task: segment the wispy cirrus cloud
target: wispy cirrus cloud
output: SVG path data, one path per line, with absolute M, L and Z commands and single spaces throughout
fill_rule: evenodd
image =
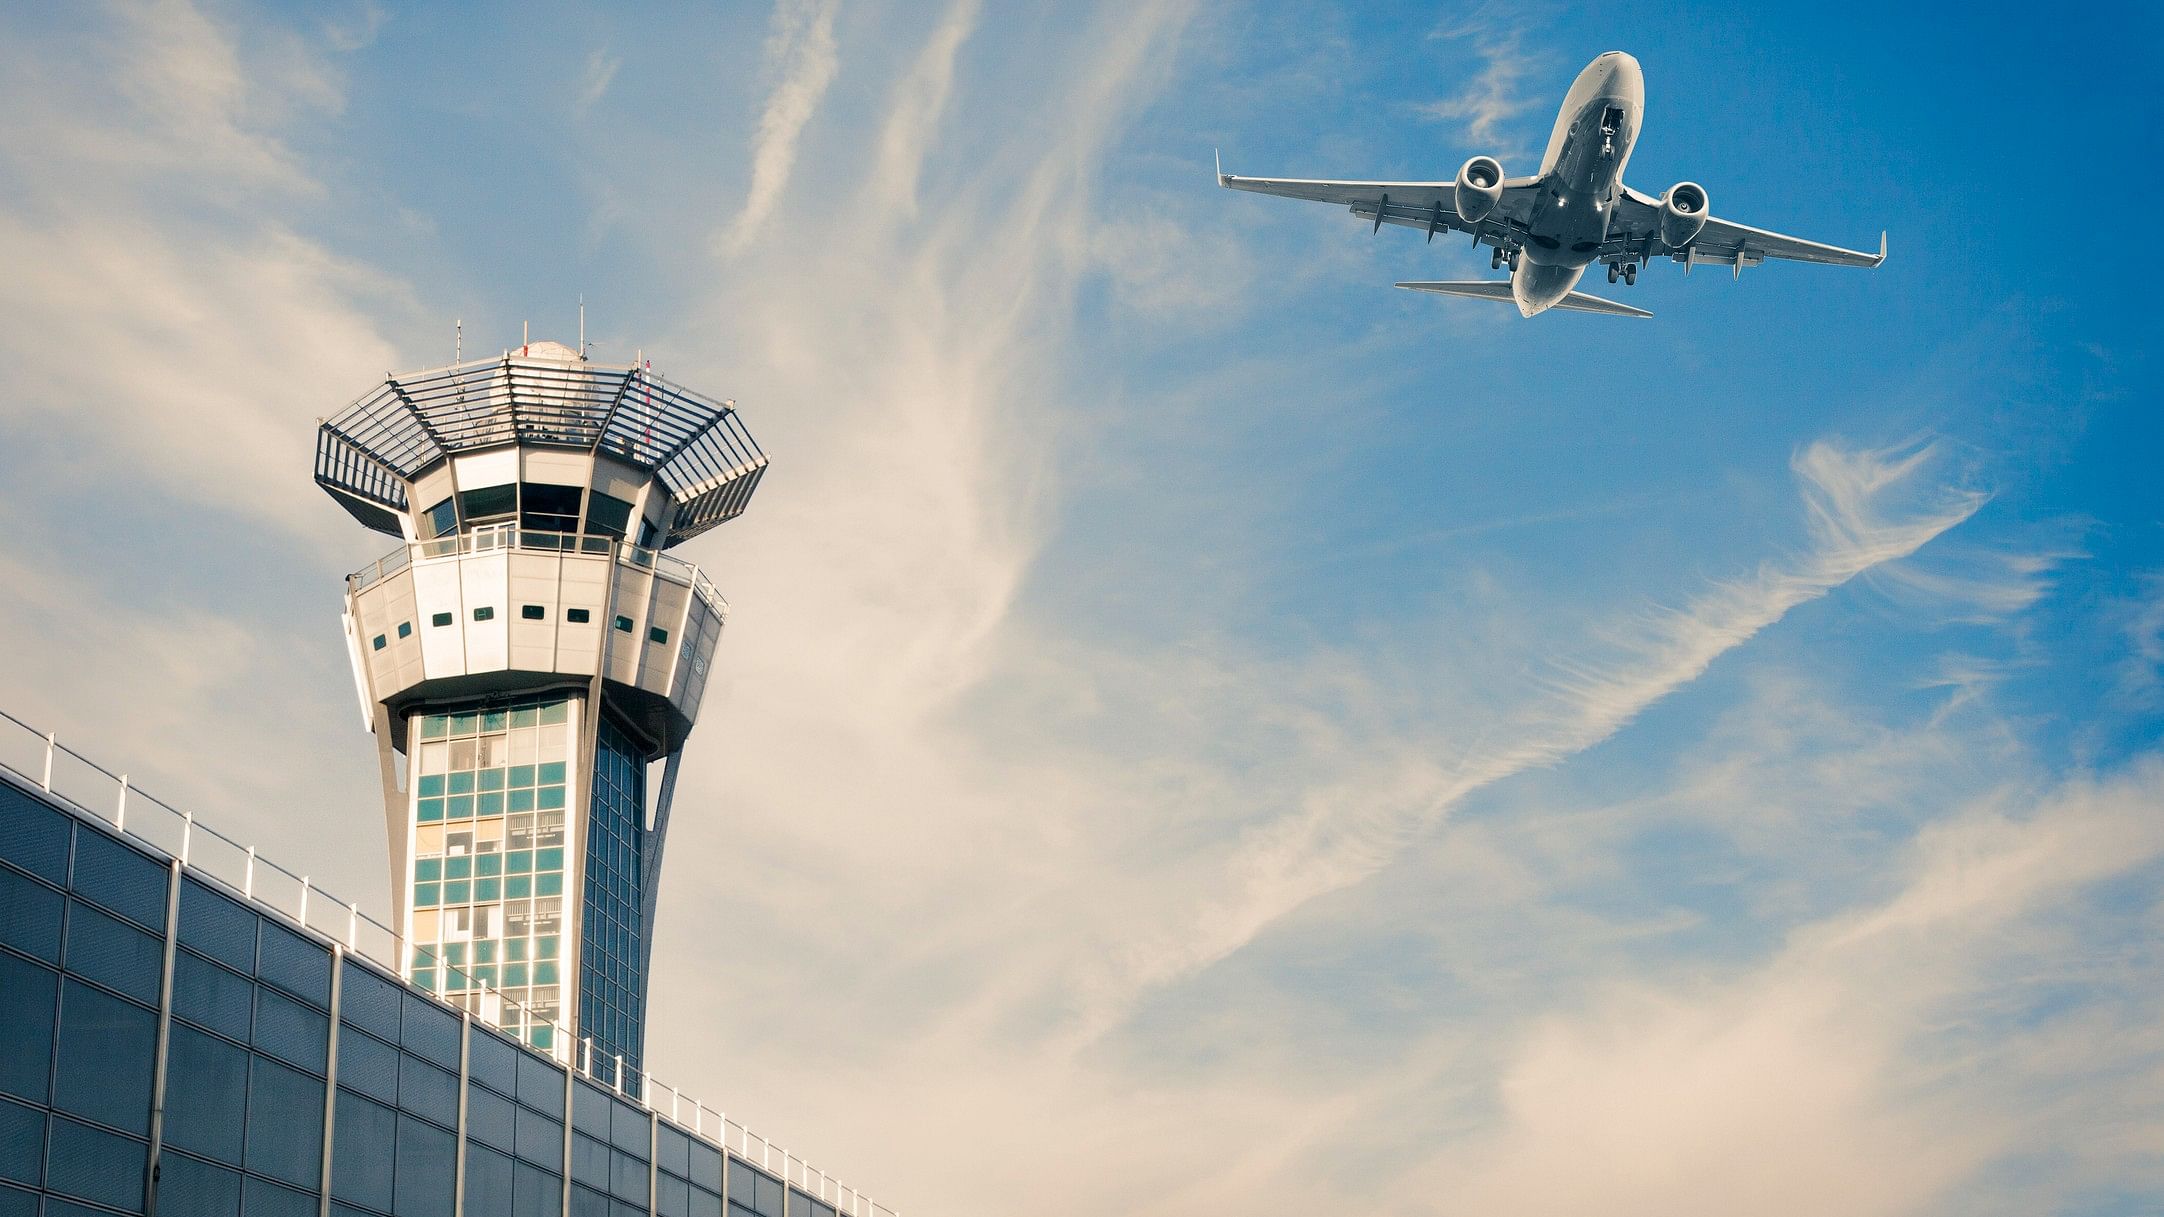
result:
M 1540 69 L 1544 60 L 1527 49 L 1523 31 L 1501 15 L 1484 12 L 1479 16 L 1440 31 L 1437 37 L 1471 44 L 1481 66 L 1449 96 L 1418 106 L 1416 111 L 1429 119 L 1458 125 L 1470 150 L 1498 155 L 1522 156 L 1528 150 L 1516 141 L 1522 133 L 1512 130 L 1520 115 L 1533 108 L 1539 100 L 1525 91 L 1526 78 Z
M 840 0 L 779 0 L 772 15 L 772 26 L 765 52 L 768 65 L 778 78 L 767 99 L 754 136 L 751 179 L 744 206 L 719 236 L 719 248 L 726 254 L 740 253 L 758 234 L 786 188 L 795 164 L 798 142 L 832 82 L 840 64 L 835 29 Z

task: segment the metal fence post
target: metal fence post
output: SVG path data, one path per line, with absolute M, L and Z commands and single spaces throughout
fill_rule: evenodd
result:
M 119 788 L 116 808 L 115 827 L 125 832 L 125 820 L 129 782 L 128 776 L 124 773 L 119 778 Z
M 54 733 L 48 732 L 45 737 L 46 747 L 43 769 L 42 785 L 47 794 L 52 792 L 52 776 L 56 745 Z

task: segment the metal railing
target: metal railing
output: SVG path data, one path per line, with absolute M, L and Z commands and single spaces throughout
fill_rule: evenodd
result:
M 523 529 L 512 523 L 481 526 L 464 532 L 402 545 L 372 564 L 347 576 L 350 591 L 358 592 L 408 568 L 416 561 L 511 550 L 539 551 L 613 557 L 622 565 L 652 570 L 671 581 L 692 589 L 717 615 L 726 620 L 728 604 L 705 574 L 694 564 L 652 548 L 634 545 L 609 536 Z
M 195 819 L 134 785 L 126 773 L 115 773 L 6 712 L 0 710 L 0 767 L 23 783 L 180 863 L 189 871 L 403 978 L 409 953 L 406 939 L 350 902 Z M 521 1017 L 503 1020 L 501 1026 L 554 1027 L 550 1048 L 539 1049 L 581 1077 L 643 1107 L 852 1217 L 900 1217 L 897 1213 L 733 1119 L 643 1071 L 629 1088 L 621 1058 L 596 1060 L 591 1039 L 575 1041 L 565 1023 L 541 1018 L 490 987 L 474 981 L 465 997 L 476 1006 L 487 996 Z M 407 985 L 452 1010 L 472 1009 L 460 1002 Z

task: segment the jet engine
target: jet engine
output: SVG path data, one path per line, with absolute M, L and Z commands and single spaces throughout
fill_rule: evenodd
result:
M 1661 205 L 1660 230 L 1663 243 L 1671 249 L 1679 249 L 1689 244 L 1704 229 L 1709 213 L 1709 201 L 1706 189 L 1695 183 L 1686 181 L 1676 184 L 1663 197 Z
M 1492 157 L 1476 156 L 1466 161 L 1457 174 L 1453 202 L 1458 216 L 1468 224 L 1476 224 L 1483 220 L 1494 210 L 1502 197 L 1503 169 L 1499 162 Z

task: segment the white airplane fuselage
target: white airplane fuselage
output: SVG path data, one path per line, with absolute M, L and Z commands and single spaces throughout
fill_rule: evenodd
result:
M 1536 200 L 1527 221 L 1527 234 L 1512 272 L 1512 295 L 1522 315 L 1530 317 L 1558 303 L 1573 290 L 1606 239 L 1625 168 L 1642 125 L 1644 95 L 1641 65 L 1628 53 L 1610 52 L 1598 56 L 1580 73 L 1566 95 L 1541 164 Z

